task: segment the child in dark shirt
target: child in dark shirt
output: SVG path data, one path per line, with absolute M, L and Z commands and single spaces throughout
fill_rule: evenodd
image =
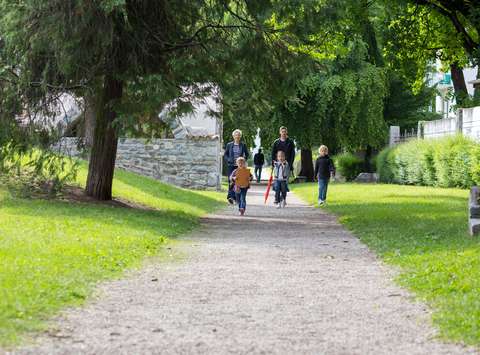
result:
M 328 154 L 328 146 L 322 145 L 319 149 L 319 156 L 316 161 L 315 166 L 315 177 L 318 181 L 319 189 L 318 199 L 318 203 L 320 206 L 326 204 L 327 195 L 327 191 L 330 178 L 335 176 L 335 167 L 333 161 Z

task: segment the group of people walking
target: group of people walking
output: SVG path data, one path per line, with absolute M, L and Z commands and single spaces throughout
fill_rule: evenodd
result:
M 247 166 L 247 160 L 250 155 L 249 151 L 245 143 L 241 141 L 242 133 L 239 129 L 235 129 L 232 134 L 233 140 L 226 145 L 224 154 L 224 158 L 227 164 L 227 172 L 229 188 L 228 189 L 227 199 L 229 203 L 238 205 L 240 215 L 244 216 L 246 209 L 246 196 L 252 180 L 253 182 L 253 176 Z M 295 157 L 295 144 L 293 140 L 288 137 L 288 131 L 286 127 L 282 126 L 279 130 L 279 138 L 273 143 L 271 153 L 273 185 L 273 189 L 275 192 L 275 204 L 277 208 L 285 208 L 288 190 L 288 181 L 293 171 L 293 164 Z M 330 177 L 335 175 L 335 168 L 332 160 L 328 155 L 328 148 L 323 144 L 319 149 L 319 157 L 315 163 L 315 177 L 318 181 L 319 185 L 319 190 L 318 201 L 319 205 L 323 205 L 326 201 L 327 190 Z M 258 184 L 261 178 L 262 169 L 266 160 L 260 148 L 254 158 L 254 167 L 255 178 Z

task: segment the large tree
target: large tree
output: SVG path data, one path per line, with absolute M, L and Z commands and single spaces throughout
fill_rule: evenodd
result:
M 344 1 L 329 8 L 329 14 L 333 21 L 327 40 L 322 47 L 313 47 L 307 42 L 296 49 L 309 54 L 314 64 L 296 83 L 296 93 L 287 99 L 285 104 L 279 107 L 276 120 L 291 127 L 290 131 L 301 149 L 301 174 L 309 180 L 313 179 L 312 148 L 321 144 L 328 144 L 332 151 L 340 149 L 366 149 L 370 152 L 372 146 L 382 145 L 385 132 L 385 123 L 383 117 L 383 101 L 386 95 L 386 72 L 383 68 L 383 59 L 380 51 L 375 29 L 371 19 L 374 15 L 369 1 Z M 319 31 L 318 36 L 324 38 L 323 33 Z
M 386 52 L 389 57 L 396 60 L 391 61 L 392 65 L 415 67 L 417 71 L 414 86 L 418 90 L 422 87 L 432 63 L 439 59 L 451 72 L 455 96 L 458 104 L 465 105 L 469 103 L 467 87 L 462 69 L 468 65 L 478 65 L 480 57 L 480 29 L 478 17 L 480 10 L 480 3 L 471 1 L 409 0 L 398 0 L 393 2 L 385 2 L 389 13 Z M 475 92 L 478 97 L 479 92 Z
M 20 81 L 26 84 L 24 89 L 36 103 L 59 92 L 70 91 L 81 97 L 93 98 L 95 110 L 95 124 L 86 189 L 87 194 L 98 199 L 110 199 L 118 137 L 118 129 L 121 124 L 122 114 L 133 87 L 139 83 L 150 84 L 144 90 L 160 94 L 156 101 L 165 103 L 181 94 L 184 87 L 192 87 L 199 83 L 220 81 L 223 73 L 235 59 L 251 54 L 241 50 L 247 48 L 258 48 L 265 52 L 273 33 L 265 21 L 272 9 L 270 2 L 178 0 L 173 2 L 153 0 L 106 0 L 100 1 L 80 0 L 24 1 L 2 0 L 0 4 L 2 30 L 4 43 L 2 56 Z M 261 53 L 254 51 L 259 61 L 263 59 Z

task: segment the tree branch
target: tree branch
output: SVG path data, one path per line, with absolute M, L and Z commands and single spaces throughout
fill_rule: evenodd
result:
M 424 5 L 430 7 L 446 17 L 450 20 L 458 33 L 462 35 L 464 44 L 464 47 L 469 54 L 473 54 L 478 47 L 480 43 L 475 42 L 471 36 L 470 36 L 461 22 L 458 17 L 455 10 L 452 13 L 448 8 L 438 5 L 438 4 L 428 0 L 416 0 L 417 4 Z

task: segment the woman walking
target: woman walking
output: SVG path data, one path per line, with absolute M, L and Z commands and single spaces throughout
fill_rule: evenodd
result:
M 230 204 L 234 203 L 236 199 L 235 192 L 233 189 L 233 184 L 231 184 L 230 177 L 233 171 L 238 167 L 236 162 L 239 157 L 243 157 L 246 161 L 248 159 L 249 155 L 248 149 L 245 143 L 241 142 L 242 134 L 241 130 L 237 129 L 232 132 L 233 141 L 229 142 L 226 146 L 224 154 L 224 158 L 227 164 L 227 172 L 229 189 L 228 190 L 227 199 Z

